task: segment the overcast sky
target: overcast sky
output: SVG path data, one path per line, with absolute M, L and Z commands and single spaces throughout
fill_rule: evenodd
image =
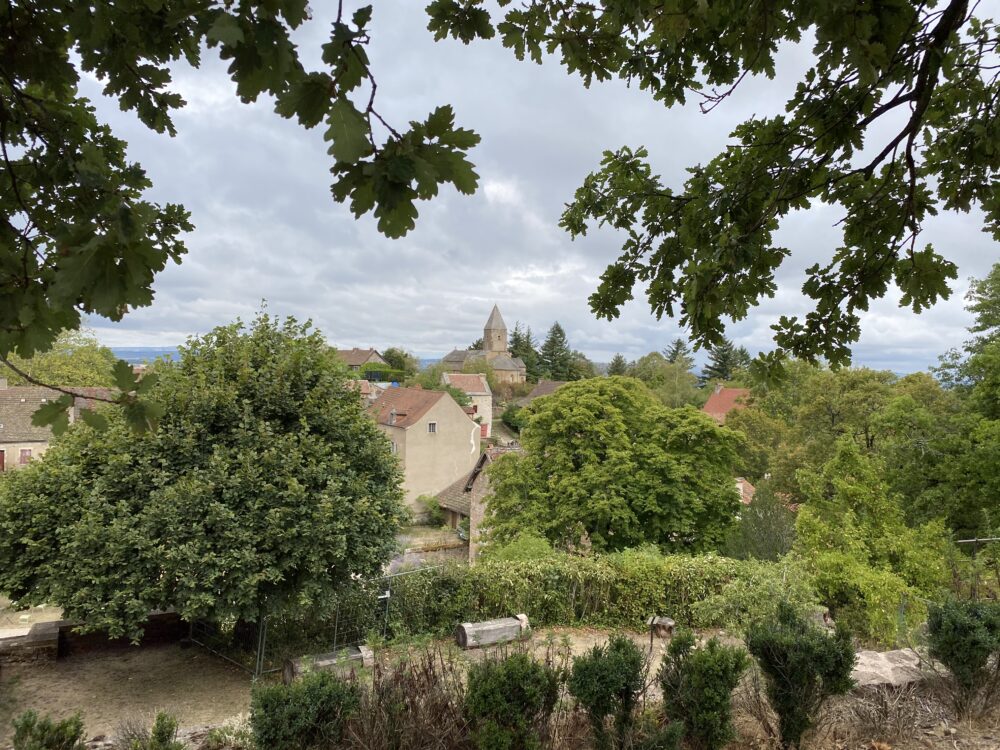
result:
M 656 321 L 640 294 L 613 323 L 594 318 L 586 303 L 606 265 L 616 257 L 622 237 L 600 231 L 574 241 L 556 225 L 563 206 L 607 149 L 645 144 L 665 182 L 679 190 L 687 167 L 710 160 L 724 145 L 733 126 L 748 116 L 778 113 L 809 57 L 806 47 L 784 51 L 777 81 L 751 80 L 712 114 L 701 115 L 695 103 L 667 110 L 642 92 L 617 83 L 593 85 L 589 90 L 552 60 L 542 66 L 519 62 L 498 43 L 433 42 L 420 1 L 384 0 L 375 6 L 370 54 L 379 87 L 378 107 L 391 123 L 424 118 L 437 104 L 452 103 L 460 125 L 476 130 L 484 140 L 471 154 L 482 180 L 476 196 L 466 197 L 446 186 L 434 201 L 420 204 L 416 230 L 398 241 L 382 238 L 369 216 L 358 221 L 329 195 L 331 161 L 318 128 L 308 131 L 275 115 L 268 98 L 248 106 L 239 102 L 220 62 L 207 52 L 202 69 L 175 68 L 176 87 L 189 103 L 175 115 L 178 137 L 157 136 L 102 96 L 95 81 L 84 81 L 84 90 L 154 182 L 153 200 L 184 203 L 197 229 L 187 237 L 188 255 L 157 278 L 155 303 L 116 324 L 95 317 L 89 321 L 103 342 L 113 346 L 171 346 L 239 317 L 250 319 L 265 298 L 271 312 L 312 320 L 338 347 L 400 345 L 423 357 L 439 356 L 478 337 L 493 304 L 498 303 L 510 329 L 520 319 L 540 338 L 555 319 L 566 329 L 572 346 L 601 362 L 620 352 L 633 359 L 684 334 L 673 320 Z M 982 277 L 998 258 L 998 246 L 982 231 L 980 216 L 942 215 L 928 225 L 923 237 L 960 266 L 960 280 L 951 299 L 918 316 L 897 306 L 898 293 L 875 304 L 864 318 L 862 339 L 855 348 L 855 363 L 905 372 L 928 367 L 945 350 L 963 341 L 969 320 L 962 303 L 969 276 Z M 781 315 L 804 314 L 809 305 L 800 292 L 806 266 L 827 260 L 839 242 L 836 210 L 821 208 L 786 218 L 777 240 L 793 252 L 779 273 L 779 293 L 727 332 L 753 352 L 772 348 L 769 326 Z M 335 3 L 314 2 L 314 18 L 298 37 L 303 57 L 315 68 Z

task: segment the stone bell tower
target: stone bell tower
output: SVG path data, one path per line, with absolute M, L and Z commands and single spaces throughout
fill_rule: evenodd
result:
M 502 354 L 508 354 L 507 333 L 507 329 L 497 305 L 494 305 L 493 309 L 485 325 L 483 338 L 484 348 L 487 358 L 491 355 Z

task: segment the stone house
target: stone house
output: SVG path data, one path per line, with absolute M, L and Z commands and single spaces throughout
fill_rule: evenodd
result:
M 719 424 L 724 424 L 729 413 L 734 410 L 745 408 L 750 396 L 750 390 L 745 388 L 735 388 L 727 387 L 717 384 L 703 407 L 702 411 L 708 414 Z
M 569 381 L 561 381 L 540 379 L 528 395 L 515 400 L 515 404 L 519 406 L 526 406 L 538 398 L 552 394 L 559 388 Z
M 476 373 L 443 373 L 442 378 L 443 383 L 459 389 L 468 395 L 471 401 L 473 419 L 479 422 L 481 429 L 481 437 L 485 439 L 492 436 L 493 409 L 493 396 L 485 375 Z
M 441 360 L 448 372 L 462 373 L 468 364 L 483 361 L 487 362 L 492 368 L 497 383 L 510 384 L 518 384 L 526 382 L 526 366 L 520 358 L 512 357 L 508 348 L 507 328 L 498 308 L 495 304 L 484 328 L 483 349 L 471 350 L 453 350 Z
M 0 378 L 0 471 L 10 470 L 26 465 L 45 453 L 53 436 L 50 428 L 34 426 L 32 416 L 39 407 L 60 397 L 59 392 L 46 388 L 34 386 L 20 386 L 8 387 L 6 378 Z M 98 396 L 109 397 L 114 394 L 109 388 L 73 388 L 73 392 L 79 392 L 83 396 L 77 398 L 69 413 L 71 423 L 79 418 L 80 411 L 95 404 L 85 396 Z
M 481 532 L 486 502 L 491 493 L 489 478 L 485 472 L 489 465 L 503 455 L 510 452 L 520 452 L 520 448 L 516 446 L 499 447 L 495 446 L 488 448 L 479 458 L 472 470 L 437 495 L 439 504 L 445 512 L 447 523 L 454 529 L 465 519 L 469 519 L 469 563 L 475 562 L 481 543 Z
M 336 350 L 339 358 L 346 363 L 349 369 L 356 372 L 361 370 L 367 365 L 371 366 L 374 365 L 384 366 L 388 371 L 389 365 L 375 349 L 371 348 L 366 349 L 352 348 L 350 349 L 340 349 Z
M 392 450 L 400 461 L 404 476 L 403 486 L 406 504 L 419 516 L 425 512 L 416 501 L 422 495 L 434 496 L 461 477 L 466 476 L 476 464 L 480 453 L 480 428 L 448 392 L 427 390 L 420 388 L 391 387 L 382 392 L 369 407 L 369 412 L 391 442 Z

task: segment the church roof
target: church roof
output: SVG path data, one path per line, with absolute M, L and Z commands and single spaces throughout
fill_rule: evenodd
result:
M 497 305 L 495 304 L 484 328 L 486 330 L 495 330 L 499 329 L 506 330 L 506 326 Z

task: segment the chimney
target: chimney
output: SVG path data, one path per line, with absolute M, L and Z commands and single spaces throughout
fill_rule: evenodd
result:
M 388 425 L 395 425 L 396 419 L 396 411 L 394 406 L 390 411 L 388 419 Z

